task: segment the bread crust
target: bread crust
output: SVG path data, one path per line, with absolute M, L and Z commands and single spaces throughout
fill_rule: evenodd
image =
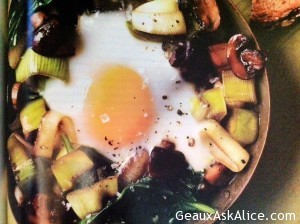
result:
M 252 0 L 251 20 L 262 23 L 272 23 L 285 18 L 289 16 L 289 14 L 296 10 L 300 10 L 300 0 Z

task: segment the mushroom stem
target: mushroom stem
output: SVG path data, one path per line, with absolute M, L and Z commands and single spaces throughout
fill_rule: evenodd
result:
M 228 64 L 227 53 L 227 43 L 219 43 L 221 44 L 217 44 L 209 46 L 209 53 L 212 61 L 214 65 L 220 74 L 223 70 L 226 70 L 230 69 L 230 65 Z

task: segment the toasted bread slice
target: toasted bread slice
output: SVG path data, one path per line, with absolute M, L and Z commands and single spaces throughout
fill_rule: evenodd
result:
M 275 0 L 277 1 L 271 0 L 252 0 L 251 20 L 267 26 L 277 26 L 275 25 L 286 26 L 292 24 L 296 19 L 296 18 L 300 16 L 300 0 Z

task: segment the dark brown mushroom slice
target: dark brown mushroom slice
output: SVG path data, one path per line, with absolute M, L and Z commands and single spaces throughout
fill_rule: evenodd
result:
M 223 71 L 221 70 L 226 70 L 230 69 L 230 67 L 228 63 L 227 54 L 227 43 L 220 43 L 218 44 L 212 45 L 208 47 L 209 52 L 210 56 L 212 62 L 219 72 Z
M 265 61 L 268 59 L 258 50 L 257 50 L 246 49 L 241 52 L 240 57 L 242 61 L 245 65 L 247 69 L 249 76 L 254 76 L 256 71 L 262 70 L 264 67 Z
M 226 186 L 234 176 L 234 173 L 227 168 L 227 167 L 220 163 L 214 163 L 206 169 L 204 176 L 204 178 L 210 185 L 215 186 Z
M 251 73 L 250 76 L 245 66 L 241 60 L 240 55 L 240 50 L 244 47 L 246 46 L 249 41 L 247 37 L 241 34 L 235 34 L 237 35 L 232 36 L 228 42 L 227 49 L 227 59 L 232 71 L 238 78 L 243 79 L 249 79 L 253 77 Z
M 174 142 L 171 141 L 167 139 L 162 139 L 161 143 L 160 144 L 161 147 L 166 149 L 175 150 L 175 146 L 176 147 Z
M 137 152 L 135 156 L 131 157 L 122 170 L 119 176 L 118 180 L 120 189 L 122 189 L 128 185 L 135 182 L 144 176 L 144 174 L 148 171 L 149 159 L 149 155 L 148 150 L 144 149 L 142 150 Z
M 209 31 L 213 31 L 217 29 L 220 25 L 220 18 L 219 9 L 217 4 L 215 0 L 208 0 L 210 1 L 204 0 L 193 0 L 192 2 L 193 6 L 193 10 L 195 14 L 198 18 L 200 20 L 204 23 L 204 29 Z
M 31 23 L 32 24 L 34 29 L 36 29 L 43 25 L 48 17 L 44 12 L 40 11 L 37 12 L 31 15 L 30 19 Z
M 153 177 L 160 178 L 164 178 L 168 179 L 177 178 L 185 174 L 186 169 L 188 168 L 188 164 L 183 153 L 178 151 L 164 148 L 156 146 L 152 151 L 150 157 L 149 171 L 151 176 Z
M 75 54 L 75 26 L 68 26 L 64 24 L 57 18 L 54 15 L 34 31 L 34 36 L 32 46 L 33 51 L 41 55 L 49 57 L 66 57 L 71 56 Z
M 25 106 L 28 102 L 37 98 L 40 97 L 38 93 L 39 92 L 34 91 L 33 88 L 26 83 L 20 83 L 18 82 L 13 84 L 11 91 L 11 101 L 14 108 L 14 109 L 18 111 Z

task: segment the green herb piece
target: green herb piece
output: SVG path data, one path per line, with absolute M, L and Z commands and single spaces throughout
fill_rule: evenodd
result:
M 74 151 L 74 149 L 67 135 L 65 134 L 61 134 L 61 138 L 65 147 L 67 151 L 67 153 L 69 153 L 73 151 Z

